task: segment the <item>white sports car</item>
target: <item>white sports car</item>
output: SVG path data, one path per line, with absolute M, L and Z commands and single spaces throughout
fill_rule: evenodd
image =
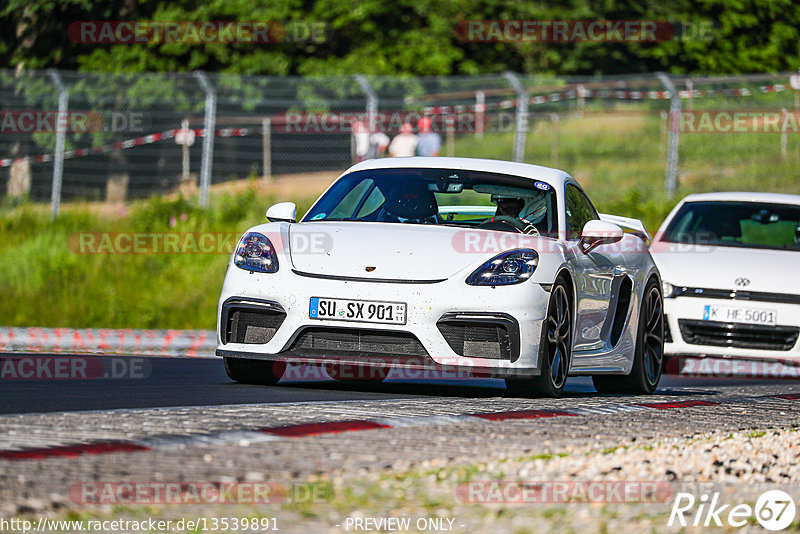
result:
M 381 379 L 391 369 L 468 369 L 478 376 L 502 377 L 514 394 L 560 396 L 568 375 L 591 375 L 599 392 L 653 392 L 662 372 L 664 328 L 660 277 L 647 248 L 649 238 L 639 220 L 599 215 L 577 182 L 563 171 L 533 165 L 478 159 L 413 157 L 370 160 L 351 167 L 326 190 L 299 223 L 294 203 L 283 202 L 267 209 L 268 222 L 246 231 L 230 259 L 218 307 L 218 351 L 232 380 L 271 385 L 279 380 L 287 362 L 371 369 Z
M 758 193 L 712 193 L 688 196 L 679 203 L 663 223 L 650 249 L 663 277 L 663 289 L 668 327 L 666 349 L 668 355 L 790 359 L 800 357 L 800 346 L 797 342 L 800 331 L 800 289 L 796 285 L 800 253 L 800 196 Z

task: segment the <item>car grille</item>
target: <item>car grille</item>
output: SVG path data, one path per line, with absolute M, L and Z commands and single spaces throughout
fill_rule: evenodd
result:
M 298 355 L 321 356 L 354 356 L 359 357 L 404 356 L 427 357 L 428 353 L 419 341 L 413 334 L 405 332 L 394 332 L 349 328 L 308 328 L 303 330 L 290 347 L 288 352 Z
M 227 313 L 227 319 L 223 339 L 224 343 L 265 344 L 272 339 L 286 317 L 285 312 L 274 310 L 262 310 L 250 308 L 243 309 L 231 308 Z
M 511 360 L 511 340 L 507 327 L 501 324 L 488 324 L 475 321 L 462 321 L 446 320 L 437 323 L 437 327 L 447 343 L 454 352 L 462 357 Z
M 783 351 L 791 350 L 797 341 L 800 328 L 788 326 L 767 326 L 705 321 L 688 320 L 680 319 L 679 324 L 681 335 L 688 344 Z
M 754 292 L 734 289 L 730 290 L 707 288 L 681 287 L 675 287 L 673 297 L 685 297 L 711 299 L 732 300 L 740 300 L 764 302 L 792 304 L 800 304 L 800 295 L 784 293 Z

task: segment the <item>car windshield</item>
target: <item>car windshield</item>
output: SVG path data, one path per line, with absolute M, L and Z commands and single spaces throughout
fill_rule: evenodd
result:
M 660 240 L 668 242 L 737 247 L 787 250 L 800 250 L 800 206 L 770 203 L 705 201 L 685 203 L 669 224 Z
M 375 169 L 355 172 L 341 178 L 323 195 L 306 215 L 302 221 L 355 221 L 445 225 L 471 227 L 489 223 L 494 215 L 511 215 L 533 225 L 541 235 L 557 235 L 557 215 L 555 190 L 549 183 L 522 177 L 468 170 L 434 169 Z M 511 227 L 501 225 L 490 229 L 516 231 Z

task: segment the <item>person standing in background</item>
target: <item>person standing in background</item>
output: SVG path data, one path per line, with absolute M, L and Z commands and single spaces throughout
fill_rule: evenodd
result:
M 360 120 L 355 120 L 352 127 L 355 144 L 355 150 L 356 162 L 361 162 L 368 158 L 368 154 L 370 146 L 370 134 L 369 129 L 365 122 Z
M 407 157 L 414 156 L 418 141 L 417 137 L 413 132 L 413 126 L 409 123 L 403 123 L 400 129 L 400 132 L 392 141 L 389 146 L 389 152 L 391 157 Z
M 384 156 L 387 148 L 390 144 L 390 139 L 384 132 L 374 132 L 369 139 L 369 150 L 367 156 L 368 159 L 379 158 Z
M 418 123 L 420 133 L 416 150 L 417 155 L 422 156 L 439 156 L 441 148 L 441 138 L 439 134 L 433 131 L 432 126 L 432 120 L 428 117 L 422 117 Z

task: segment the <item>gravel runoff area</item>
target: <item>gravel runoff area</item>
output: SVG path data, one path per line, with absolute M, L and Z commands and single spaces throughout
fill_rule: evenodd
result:
M 396 523 L 363 523 L 390 517 L 410 520 L 410 530 L 476 532 L 655 532 L 680 530 L 680 524 L 668 525 L 674 498 L 681 491 L 698 498 L 698 504 L 685 513 L 689 531 L 697 514 L 701 526 L 707 517 L 698 511 L 701 497 L 719 492 L 718 503 L 731 505 L 719 516 L 723 524 L 732 505 L 753 504 L 766 489 L 781 488 L 797 500 L 800 495 L 800 434 L 797 419 L 799 401 L 771 399 L 660 411 L 634 412 L 520 421 L 468 421 L 445 425 L 375 430 L 224 447 L 193 448 L 0 463 L 0 516 L 121 519 L 253 517 L 274 518 L 282 532 L 340 532 L 375 531 L 364 526 L 381 526 L 389 532 Z M 298 487 L 312 490 L 278 504 L 83 505 L 70 498 L 70 487 L 85 482 L 162 481 L 275 482 L 295 494 Z M 490 491 L 523 482 L 528 486 L 548 481 L 587 484 L 593 481 L 623 481 L 626 488 L 642 483 L 656 484 L 664 500 L 655 503 L 605 502 L 573 502 L 515 502 L 514 496 Z M 763 531 L 752 517 L 742 529 L 727 526 L 728 530 Z

